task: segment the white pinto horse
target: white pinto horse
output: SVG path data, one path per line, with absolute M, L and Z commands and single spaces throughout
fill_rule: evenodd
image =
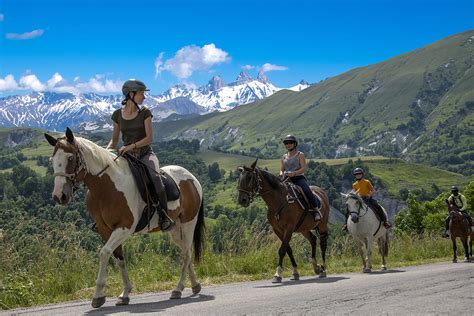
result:
M 66 131 L 66 136 L 57 139 L 45 133 L 46 140 L 54 147 L 52 158 L 55 180 L 52 196 L 57 203 L 66 204 L 72 200 L 74 186 L 83 181 L 88 190 L 86 197 L 86 204 L 90 215 L 95 222 L 99 233 L 105 244 L 100 251 L 100 263 L 95 292 L 92 302 L 94 308 L 102 306 L 105 302 L 106 267 L 112 253 L 117 260 L 124 285 L 123 291 L 119 297 L 116 305 L 127 305 L 132 287 L 123 255 L 122 244 L 135 230 L 146 204 L 143 200 L 138 190 L 127 162 L 124 158 L 115 159 L 114 154 L 86 139 L 74 136 L 69 127 Z M 201 257 L 204 232 L 204 217 L 203 212 L 202 189 L 197 179 L 187 170 L 179 166 L 169 166 L 162 168 L 173 178 L 180 190 L 180 196 L 178 200 L 168 202 L 169 215 L 177 222 L 171 231 L 174 242 L 181 248 L 183 261 L 181 271 L 181 276 L 176 288 L 172 291 L 171 298 L 180 298 L 185 285 L 186 273 L 190 276 L 193 294 L 200 293 L 201 287 L 197 281 L 192 261 L 192 249 L 194 244 L 194 256 L 197 263 Z M 159 231 L 158 216 L 156 212 L 151 219 L 150 225 L 142 229 L 139 233 L 146 233 Z
M 388 235 L 388 231 L 382 224 L 375 214 L 362 199 L 358 194 L 352 192 L 347 194 L 341 193 L 341 194 L 346 200 L 346 206 L 350 216 L 348 218 L 346 223 L 348 230 L 352 235 L 358 246 L 358 251 L 362 258 L 364 273 L 370 273 L 372 268 L 371 262 L 372 244 L 373 240 L 377 240 L 379 252 L 382 258 L 382 263 L 381 270 L 386 272 L 386 258 L 388 255 L 388 244 L 389 240 Z M 364 254 L 364 247 L 366 252 Z

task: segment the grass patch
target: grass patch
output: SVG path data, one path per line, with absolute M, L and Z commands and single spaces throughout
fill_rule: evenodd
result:
M 63 250 L 51 246 L 46 242 L 38 241 L 37 259 L 24 262 L 12 245 L 3 244 L 5 250 L 2 256 L 0 273 L 0 306 L 5 309 L 82 299 L 91 299 L 95 286 L 95 280 L 98 270 L 98 255 L 81 249 L 76 241 L 66 245 Z M 142 236 L 134 236 L 125 243 L 126 259 L 135 294 L 144 292 L 171 291 L 179 280 L 179 253 L 173 244 L 160 250 L 158 244 L 169 243 L 169 237 L 160 233 L 146 237 Z M 274 234 L 263 237 L 267 240 L 264 247 L 252 245 L 238 253 L 215 253 L 207 248 L 202 261 L 196 268 L 197 276 L 204 287 L 215 284 L 266 279 L 270 280 L 276 267 L 279 243 Z M 405 235 L 396 237 L 391 240 L 387 267 L 398 267 L 423 264 L 450 260 L 452 253 L 450 242 L 437 236 L 427 236 Z M 332 238 L 328 249 L 327 268 L 328 274 L 360 271 L 362 267 L 361 260 L 357 254 L 353 240 L 350 236 L 345 235 Z M 310 245 L 299 235 L 295 235 L 292 242 L 301 275 L 306 276 L 314 275 L 309 259 L 310 255 Z M 122 289 L 122 283 L 117 264 L 108 264 L 107 296 L 118 296 Z M 380 268 L 381 259 L 374 248 L 372 259 L 374 271 Z M 283 276 L 288 278 L 292 273 L 289 258 L 285 257 Z M 459 256 L 463 258 L 462 247 L 459 247 Z

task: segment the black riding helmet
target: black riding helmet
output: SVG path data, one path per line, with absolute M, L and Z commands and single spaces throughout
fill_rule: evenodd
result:
M 451 188 L 451 192 L 454 193 L 459 192 L 458 188 L 456 188 L 458 187 L 453 185 Z
M 127 100 L 131 100 L 135 105 L 140 112 L 140 108 L 131 95 L 132 92 L 137 93 L 135 92 L 142 91 L 149 91 L 149 90 L 143 82 L 139 80 L 134 79 L 130 79 L 126 81 L 125 81 L 122 87 L 122 92 L 126 99 L 122 101 L 123 106 L 125 104 Z
M 129 97 L 129 93 L 131 92 L 144 91 L 149 91 L 149 90 L 143 82 L 135 79 L 130 79 L 126 81 L 125 81 L 122 87 L 122 93 L 127 97 Z
M 292 135 L 287 135 L 283 140 L 282 142 L 285 144 L 286 143 L 294 143 L 296 147 L 297 145 L 298 147 L 298 143 L 296 137 Z
M 354 176 L 358 174 L 362 174 L 362 175 L 364 174 L 364 170 L 362 168 L 358 167 L 353 170 L 353 174 Z

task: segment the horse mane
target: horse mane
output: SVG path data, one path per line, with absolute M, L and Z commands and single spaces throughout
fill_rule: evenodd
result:
M 280 178 L 276 176 L 265 170 L 258 168 L 259 171 L 262 175 L 267 181 L 273 189 L 280 189 L 282 185 L 282 182 Z
M 364 204 L 362 199 L 355 191 L 351 190 L 347 195 L 348 199 L 349 198 L 357 199 L 360 203 Z
M 127 165 L 126 159 L 118 159 L 115 161 L 113 160 L 117 157 L 113 153 L 89 140 L 85 138 L 79 137 L 74 137 L 75 141 L 81 153 L 89 159 L 93 160 L 98 165 L 100 169 L 107 166 L 111 168 L 117 167 L 121 168 Z M 87 167 L 90 168 L 90 166 Z

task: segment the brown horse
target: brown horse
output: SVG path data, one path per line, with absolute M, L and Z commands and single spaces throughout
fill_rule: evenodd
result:
M 238 168 L 241 172 L 238 185 L 238 203 L 247 208 L 256 196 L 261 196 L 267 205 L 267 218 L 275 233 L 281 241 L 281 245 L 279 249 L 279 262 L 272 283 L 280 283 L 282 279 L 281 275 L 283 259 L 287 253 L 293 266 L 293 275 L 292 280 L 299 280 L 299 275 L 296 262 L 293 255 L 292 249 L 289 243 L 294 232 L 299 232 L 310 242 L 312 250 L 311 260 L 315 273 L 322 277 L 326 277 L 326 271 L 325 254 L 327 246 L 329 210 L 329 203 L 327 195 L 321 188 L 315 186 L 311 186 L 312 191 L 318 196 L 321 201 L 322 207 L 321 209 L 322 219 L 318 221 L 307 211 L 302 209 L 298 203 L 288 203 L 287 198 L 289 193 L 286 185 L 277 177 L 264 170 L 256 168 L 257 160 L 249 167 L 245 167 Z M 316 250 L 317 236 L 310 230 L 317 229 L 320 235 L 320 246 L 322 254 L 322 266 L 318 265 L 316 259 Z
M 474 234 L 470 228 L 468 220 L 464 216 L 459 210 L 459 209 L 454 203 L 450 203 L 447 199 L 446 201 L 448 206 L 450 221 L 449 227 L 450 237 L 452 241 L 453 249 L 453 258 L 452 262 L 455 263 L 457 262 L 457 251 L 456 238 L 460 238 L 464 248 L 465 252 L 465 257 L 464 262 L 470 262 L 472 255 L 472 246 Z M 468 245 L 468 237 L 469 239 L 469 248 Z
M 141 197 L 127 162 L 122 158 L 114 160 L 114 154 L 90 141 L 80 137 L 75 137 L 69 127 L 66 132 L 66 137 L 58 138 L 45 134 L 46 139 L 54 148 L 52 159 L 55 181 L 52 197 L 57 203 L 66 204 L 72 200 L 74 187 L 79 183 L 83 182 L 88 190 L 86 196 L 86 204 L 90 215 L 95 222 L 98 231 L 105 244 L 99 252 L 100 262 L 99 271 L 96 283 L 96 289 L 91 305 L 96 308 L 105 304 L 106 267 L 112 253 L 117 260 L 124 285 L 124 289 L 115 305 L 127 305 L 132 287 L 126 267 L 121 244 L 134 232 L 141 217 L 146 204 Z M 181 248 L 183 260 L 180 279 L 170 298 L 180 298 L 185 285 L 186 273 L 190 276 L 193 294 L 198 294 L 202 286 L 197 282 L 192 261 L 192 249 L 194 244 L 194 258 L 198 262 L 201 256 L 204 230 L 204 220 L 201 185 L 195 177 L 187 170 L 178 166 L 167 166 L 162 169 L 168 173 L 180 188 L 180 196 L 178 200 L 168 202 L 169 215 L 175 220 L 176 224 L 170 232 L 174 241 Z M 138 232 L 143 234 L 159 230 L 157 213 L 151 217 L 149 225 Z

